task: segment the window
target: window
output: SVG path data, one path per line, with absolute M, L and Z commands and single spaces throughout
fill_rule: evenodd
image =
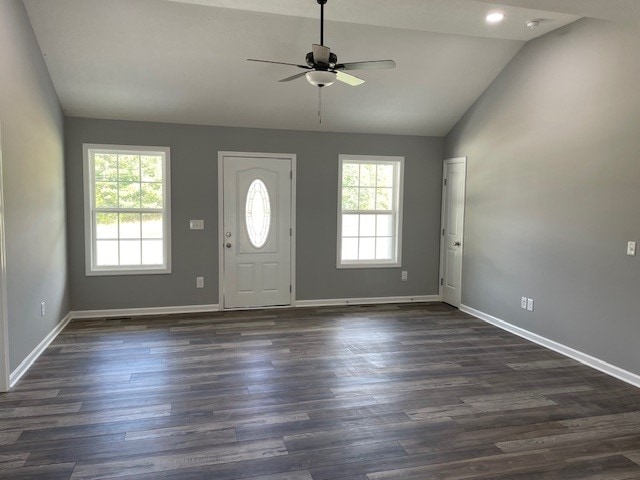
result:
M 84 144 L 85 229 L 86 275 L 105 275 L 170 273 L 170 209 L 169 147 L 142 147 Z
M 338 259 L 337 264 L 338 268 L 361 267 L 385 267 L 401 265 L 401 241 L 400 237 L 402 216 L 403 157 L 380 157 L 348 155 L 339 155 L 338 239 Z
M 247 195 L 245 210 L 245 222 L 250 242 L 256 249 L 262 248 L 265 244 L 268 237 L 271 218 L 271 210 L 268 190 L 263 181 L 259 179 L 254 179 L 250 186 Z

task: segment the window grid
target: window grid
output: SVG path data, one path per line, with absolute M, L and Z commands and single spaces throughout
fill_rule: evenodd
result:
M 379 244 L 382 241 L 388 241 L 389 243 L 388 252 L 393 252 L 395 247 L 393 242 L 394 238 L 392 234 L 384 235 L 378 234 L 379 228 L 378 222 L 379 222 L 380 213 L 385 213 L 389 215 L 391 223 L 395 223 L 395 215 L 391 212 L 384 212 L 376 211 L 376 214 L 371 214 L 371 211 L 363 212 L 359 212 L 343 211 L 343 215 L 356 215 L 358 218 L 358 224 L 357 233 L 353 235 L 344 234 L 344 226 L 343 228 L 342 240 L 347 240 L 352 239 L 357 241 L 358 258 L 347 258 L 343 257 L 343 260 L 391 260 L 391 255 L 383 256 L 379 251 Z M 370 216 L 374 217 L 374 227 L 375 235 L 371 235 L 361 234 L 361 224 L 360 219 L 364 216 Z M 374 244 L 374 250 L 377 254 L 372 258 L 361 255 L 361 244 L 362 240 L 373 240 Z
M 145 261 L 145 251 L 144 247 L 152 245 L 149 241 L 162 241 L 162 237 L 145 237 L 142 233 L 143 224 L 142 219 L 142 214 L 162 213 L 163 208 L 142 208 L 142 193 L 144 184 L 155 185 L 162 185 L 162 181 L 143 181 L 142 157 L 162 158 L 162 155 L 145 155 L 128 153 L 118 153 L 102 154 L 103 156 L 116 155 L 116 180 L 97 179 L 94 160 L 94 180 L 98 183 L 105 184 L 115 184 L 117 204 L 118 208 L 95 207 L 93 215 L 97 254 L 99 244 L 106 246 L 110 243 L 116 243 L 117 262 L 101 264 L 97 257 L 95 261 L 97 266 L 126 266 L 133 267 L 141 265 L 163 265 L 162 261 Z M 98 223 L 98 216 L 102 213 L 116 213 L 117 238 L 113 239 L 100 238 L 97 233 Z M 139 184 L 137 199 L 138 207 L 125 208 L 121 207 L 121 184 Z M 137 158 L 137 180 L 126 177 L 122 179 L 121 170 L 121 157 L 130 157 Z M 138 223 L 139 236 L 129 236 L 122 232 L 122 215 L 132 217 L 137 214 L 139 218 Z M 126 245 L 131 245 L 127 250 L 132 250 L 134 242 L 138 243 L 137 248 L 139 261 L 135 262 L 123 258 L 122 248 Z M 94 153 L 95 160 L 95 155 L 99 155 L 102 153 Z
M 397 159 L 389 160 L 369 158 L 359 160 L 341 156 L 340 160 L 339 225 L 338 266 L 386 266 L 398 264 L 399 260 L 398 235 L 399 189 L 400 191 L 401 160 Z M 367 227 L 363 229 L 363 223 L 368 223 Z
M 163 213 L 161 209 L 150 210 L 132 209 L 96 209 L 94 212 L 94 237 L 96 241 L 104 245 L 112 242 L 116 244 L 118 263 L 113 265 L 105 264 L 101 264 L 96 260 L 97 266 L 127 266 L 150 265 L 162 265 L 162 262 L 145 262 L 145 258 L 144 245 L 149 246 L 153 243 L 159 243 L 163 242 L 163 237 L 162 233 L 154 235 L 145 234 L 143 231 L 144 226 L 143 221 L 143 215 L 150 215 L 156 216 Z M 116 221 L 117 237 L 111 238 L 100 236 L 97 231 L 99 223 L 98 216 L 104 213 L 110 214 L 116 216 Z M 141 261 L 138 263 L 123 263 L 122 260 L 121 246 L 122 242 L 129 243 L 138 241 Z M 138 223 L 139 236 L 127 236 L 127 232 L 123 233 L 122 228 L 121 215 L 134 216 L 138 216 L 138 221 L 133 223 Z
M 85 158 L 90 178 L 84 178 L 88 185 L 88 199 L 91 230 L 91 238 L 87 240 L 87 274 L 170 273 L 169 242 L 169 184 L 168 172 L 169 152 L 167 148 L 90 146 L 85 145 Z

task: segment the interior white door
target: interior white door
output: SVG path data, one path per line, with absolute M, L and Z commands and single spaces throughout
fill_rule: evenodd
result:
M 443 301 L 457 307 L 461 305 L 461 287 L 463 252 L 464 212 L 465 204 L 466 158 L 445 159 L 443 177 L 442 222 L 441 269 L 441 295 Z
M 292 232 L 291 225 L 292 159 L 275 157 L 247 157 L 227 155 L 222 157 L 223 181 L 223 307 L 228 308 L 259 307 L 291 304 L 291 246 Z
M 2 144 L 1 131 L 0 134 L 0 392 L 4 392 L 9 390 L 9 366 L 8 343 L 8 327 L 7 304 L 6 275 L 6 253 L 4 223 L 4 209 L 3 186 L 4 177 L 3 175 Z

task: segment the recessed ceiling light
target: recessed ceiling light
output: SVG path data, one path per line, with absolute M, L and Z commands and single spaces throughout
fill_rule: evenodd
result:
M 534 19 L 526 22 L 526 27 L 530 29 L 535 29 L 539 27 L 543 20 L 541 19 Z
M 504 18 L 505 17 L 504 13 L 498 12 L 494 12 L 492 13 L 491 13 L 486 16 L 486 20 L 488 23 L 495 24 L 501 22 Z

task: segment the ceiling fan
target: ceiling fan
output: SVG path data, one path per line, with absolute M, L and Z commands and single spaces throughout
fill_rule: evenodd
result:
M 332 85 L 336 80 L 352 86 L 357 86 L 362 84 L 365 80 L 344 72 L 356 70 L 389 69 L 395 68 L 396 64 L 393 60 L 383 60 L 339 63 L 336 54 L 332 53 L 329 47 L 324 45 L 324 6 L 328 0 L 316 0 L 321 9 L 320 28 L 320 44 L 312 44 L 312 51 L 306 54 L 306 65 L 255 59 L 248 59 L 248 61 L 285 65 L 297 67 L 305 71 L 283 79 L 279 82 L 288 82 L 305 76 L 308 82 L 314 86 L 321 87 Z

